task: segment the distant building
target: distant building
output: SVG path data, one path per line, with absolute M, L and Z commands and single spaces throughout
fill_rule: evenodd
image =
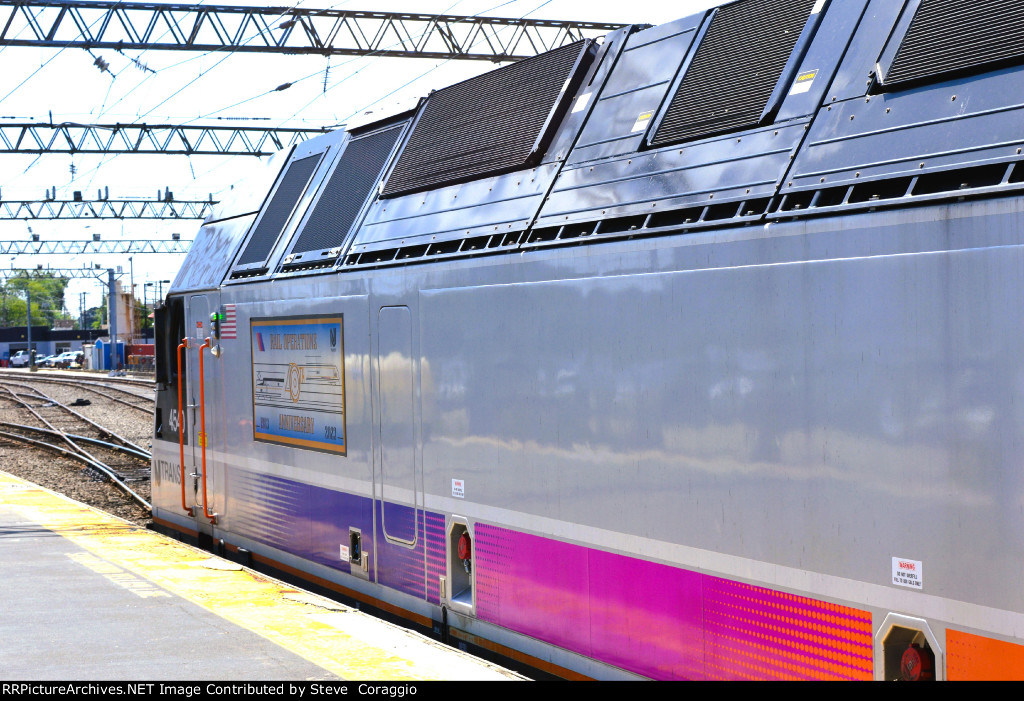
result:
M 67 351 L 78 351 L 82 349 L 82 344 L 106 335 L 104 331 L 99 329 L 53 329 L 43 326 L 32 326 L 32 346 L 36 349 L 38 357 L 57 354 Z M 27 349 L 27 329 L 24 325 L 16 327 L 0 327 L 0 360 L 6 361 L 15 351 Z

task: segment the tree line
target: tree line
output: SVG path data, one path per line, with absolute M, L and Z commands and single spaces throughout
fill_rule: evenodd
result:
M 52 328 L 59 324 L 73 328 L 100 328 L 107 323 L 107 300 L 105 295 L 100 306 L 84 310 L 81 316 L 69 312 L 66 304 L 65 293 L 70 280 L 46 271 L 19 271 L 15 274 L 0 281 L 0 327 L 26 326 L 26 298 L 31 297 L 32 326 L 46 326 Z M 148 309 L 136 299 L 136 318 L 140 321 L 142 330 L 152 325 Z

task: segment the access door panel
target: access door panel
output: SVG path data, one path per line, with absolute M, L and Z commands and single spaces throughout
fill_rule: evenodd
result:
M 208 297 L 204 295 L 192 295 L 188 300 L 188 307 L 186 327 L 188 332 L 187 365 L 187 381 L 186 404 L 188 408 L 185 414 L 187 425 L 186 434 L 195 438 L 190 441 L 191 461 L 186 467 L 186 485 L 191 493 L 191 505 L 197 507 L 199 514 L 202 508 L 202 494 L 200 484 L 202 476 L 202 449 L 201 442 L 204 438 L 199 427 L 201 420 L 201 399 L 205 398 L 205 387 L 202 393 L 198 357 L 200 347 L 207 336 L 210 308 Z M 189 454 L 186 450 L 186 462 L 189 462 Z M 208 353 L 204 360 L 208 359 Z
M 187 434 L 195 438 L 191 442 L 191 470 L 186 469 L 186 492 L 189 491 L 188 475 L 192 475 L 193 502 L 199 515 L 203 515 L 203 473 L 206 472 L 206 509 L 210 515 L 216 513 L 215 504 L 219 502 L 218 494 L 223 494 L 223 390 L 219 340 L 213 336 L 210 321 L 210 314 L 219 308 L 217 294 L 207 294 L 189 296 L 186 326 L 189 337 L 187 355 L 187 403 L 190 410 L 186 416 Z M 186 451 L 186 464 L 189 457 Z
M 378 461 L 382 503 L 382 521 L 384 534 L 388 539 L 411 544 L 416 542 L 417 500 L 414 393 L 415 383 L 415 366 L 413 352 L 411 315 L 408 307 L 381 307 L 378 314 L 377 373 L 379 436 Z

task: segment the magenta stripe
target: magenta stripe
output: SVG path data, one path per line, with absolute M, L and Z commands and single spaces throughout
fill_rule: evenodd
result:
M 745 678 L 870 679 L 872 675 L 871 617 L 869 613 L 795 595 L 617 554 L 600 551 L 477 522 L 475 529 L 477 617 L 645 676 L 662 679 L 741 679 Z

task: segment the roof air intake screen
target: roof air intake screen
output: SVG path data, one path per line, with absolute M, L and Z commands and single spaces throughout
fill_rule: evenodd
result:
M 908 30 L 884 79 L 885 85 L 914 82 L 950 73 L 965 71 L 983 66 L 1021 62 L 1024 57 L 1024 3 L 1020 0 L 922 0 Z
M 393 127 L 351 139 L 291 252 L 300 253 L 333 248 L 342 244 L 346 235 L 374 186 L 378 181 L 396 141 L 404 129 L 404 123 Z
M 651 142 L 656 147 L 757 125 L 812 10 L 815 0 L 743 0 L 718 9 Z
M 541 156 L 592 56 L 592 42 L 583 40 L 473 78 L 431 94 L 385 186 L 383 196 L 393 196 L 423 190 L 532 166 Z
M 321 153 L 297 160 L 290 164 L 258 224 L 244 252 L 236 265 L 241 266 L 265 261 L 276 241 L 286 225 L 297 202 L 305 190 L 323 154 Z

